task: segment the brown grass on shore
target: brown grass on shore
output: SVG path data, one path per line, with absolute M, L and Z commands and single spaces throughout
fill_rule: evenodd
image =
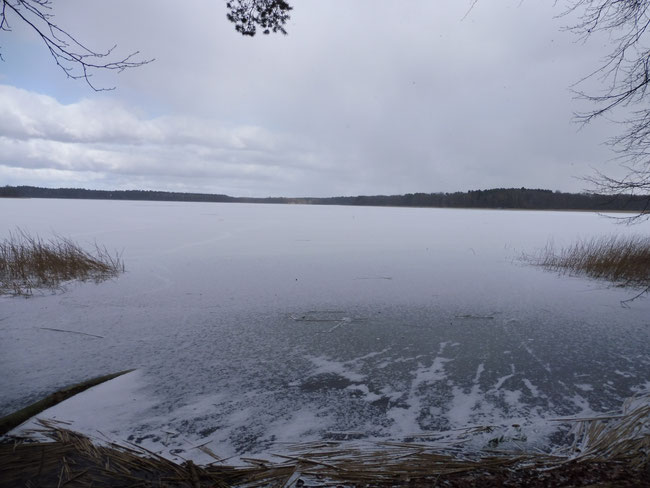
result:
M 571 246 L 558 250 L 550 242 L 538 255 L 524 256 L 524 260 L 551 270 L 563 273 L 582 274 L 593 278 L 609 280 L 616 285 L 642 288 L 650 287 L 650 237 L 637 235 L 631 236 L 617 236 L 610 236 L 581 240 Z
M 646 486 L 650 470 L 650 396 L 642 395 L 626 400 L 621 412 L 593 418 L 569 418 L 550 420 L 573 424 L 573 443 L 553 453 L 488 451 L 471 454 L 418 443 L 390 442 L 368 443 L 360 445 L 326 441 L 286 446 L 283 453 L 270 454 L 262 458 L 241 458 L 245 465 L 235 466 L 227 464 L 203 445 L 195 447 L 214 457 L 213 463 L 201 467 L 190 461 L 179 464 L 137 445 L 99 441 L 65 428 L 53 421 L 39 420 L 40 426 L 23 438 L 7 438 L 0 445 L 0 465 L 5 469 L 0 481 L 0 488 L 19 486 L 63 486 L 86 487 L 108 486 L 177 487 L 236 487 L 259 488 L 275 486 L 284 488 L 309 487 L 428 487 L 439 486 L 465 488 L 478 486 L 495 487 L 599 486 L 618 487 Z M 42 440 L 35 442 L 28 440 L 33 433 Z
M 120 255 L 110 253 L 107 249 L 96 244 L 93 252 L 86 251 L 70 239 L 58 236 L 46 241 L 37 236 L 32 236 L 18 229 L 0 242 L 0 294 L 21 295 L 31 295 L 34 289 L 42 288 L 57 289 L 63 282 L 74 280 L 99 282 L 114 277 L 125 270 Z

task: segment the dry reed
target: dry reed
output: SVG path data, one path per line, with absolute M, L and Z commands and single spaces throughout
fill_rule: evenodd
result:
M 650 237 L 634 235 L 636 236 L 608 236 L 579 241 L 570 246 L 557 251 L 554 245 L 550 243 L 537 255 L 525 255 L 524 260 L 551 270 L 563 273 L 580 274 L 594 278 L 608 280 L 619 286 L 627 286 L 641 288 L 650 286 Z
M 70 239 L 58 236 L 46 241 L 37 236 L 32 236 L 19 229 L 0 242 L 0 294 L 21 295 L 31 295 L 34 289 L 44 288 L 55 289 L 60 287 L 62 283 L 72 280 L 99 282 L 116 276 L 125 269 L 119 254 L 111 254 L 107 249 L 96 244 L 93 252 L 86 251 Z
M 97 486 L 238 487 L 280 487 L 293 488 L 301 486 L 335 487 L 342 486 L 353 487 L 488 486 L 643 486 L 650 468 L 650 396 L 642 395 L 627 400 L 621 413 L 596 418 L 562 419 L 557 421 L 573 424 L 574 443 L 553 453 L 517 452 L 479 452 L 472 455 L 440 449 L 428 444 L 384 442 L 359 446 L 336 442 L 317 442 L 286 447 L 283 454 L 270 455 L 280 460 L 242 459 L 247 465 L 231 467 L 215 456 L 215 463 L 200 467 L 190 461 L 178 464 L 140 446 L 92 441 L 86 436 L 69 430 L 52 421 L 40 420 L 41 427 L 31 433 L 45 436 L 50 441 L 31 442 L 20 439 L 0 444 L 0 464 L 5 470 L 0 486 L 54 486 L 58 484 L 83 487 Z

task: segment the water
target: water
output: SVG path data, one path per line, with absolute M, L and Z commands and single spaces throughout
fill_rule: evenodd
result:
M 560 247 L 582 237 L 643 231 L 642 227 L 626 228 L 593 213 L 309 206 L 0 199 L 0 228 L 4 234 L 17 227 L 46 238 L 55 232 L 87 246 L 96 242 L 121 251 L 128 271 L 114 281 L 67 285 L 64 292 L 40 294 L 29 299 L 0 297 L 0 392 L 0 415 L 13 411 L 60 387 L 98 375 L 135 367 L 138 371 L 61 405 L 47 415 L 73 421 L 79 431 L 98 429 L 120 439 L 130 438 L 168 455 L 198 456 L 187 447 L 205 442 L 222 457 L 264 452 L 282 443 L 322 439 L 419 439 L 463 426 L 494 424 L 501 430 L 473 439 L 479 447 L 498 435 L 519 445 L 543 449 L 561 441 L 562 432 L 546 419 L 618 409 L 623 399 L 650 386 L 650 301 L 641 298 L 624 309 L 619 302 L 634 293 L 576 277 L 561 277 L 520 262 L 521 252 L 534 252 L 551 240 Z M 41 327 L 87 332 L 101 338 L 45 330 Z

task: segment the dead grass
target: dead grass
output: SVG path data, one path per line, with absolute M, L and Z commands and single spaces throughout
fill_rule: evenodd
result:
M 561 419 L 555 420 L 573 425 L 573 443 L 552 453 L 486 451 L 473 454 L 443 450 L 427 444 L 386 442 L 356 446 L 345 443 L 324 441 L 285 447 L 284 453 L 254 459 L 242 458 L 246 465 L 231 466 L 215 456 L 215 463 L 199 467 L 190 461 L 178 464 L 140 446 L 94 440 L 65 428 L 53 421 L 39 420 L 41 427 L 27 434 L 41 437 L 40 443 L 16 438 L 0 442 L 0 465 L 5 468 L 0 486 L 93 486 L 244 487 L 376 487 L 419 487 L 528 486 L 533 488 L 551 486 L 645 486 L 650 467 L 650 396 L 643 395 L 626 400 L 622 411 L 595 418 Z
M 65 282 L 74 280 L 99 282 L 116 276 L 125 269 L 119 254 L 112 254 L 104 247 L 95 244 L 92 252 L 87 251 L 68 238 L 58 236 L 46 241 L 37 236 L 32 236 L 19 229 L 0 242 L 0 294 L 19 295 L 31 295 L 35 289 L 57 289 Z
M 617 236 L 613 235 L 585 240 L 581 240 L 571 246 L 558 250 L 550 242 L 538 255 L 524 256 L 524 260 L 554 271 L 579 275 L 585 275 L 593 278 L 607 280 L 619 286 L 627 286 L 639 288 L 646 288 L 650 286 L 650 237 L 644 236 Z

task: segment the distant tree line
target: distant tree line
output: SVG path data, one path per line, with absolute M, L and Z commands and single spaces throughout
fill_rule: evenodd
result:
M 493 189 L 446 193 L 412 193 L 403 195 L 381 196 L 338 197 L 323 199 L 311 203 L 353 205 L 459 208 L 488 208 L 566 210 L 622 210 L 638 212 L 645 211 L 647 204 L 647 197 L 627 195 L 602 195 L 590 193 L 567 193 L 542 189 L 510 188 L 497 188 Z
M 203 201 L 214 202 L 227 202 L 237 200 L 226 195 L 193 193 L 186 193 L 140 190 L 92 190 L 77 188 L 47 188 L 28 186 L 6 186 L 0 189 L 0 197 L 27 198 L 45 198 L 78 199 L 123 200 L 168 201 L 186 201 L 199 202 Z
M 318 198 L 311 197 L 299 198 L 270 197 L 262 198 L 233 197 L 221 194 L 191 193 L 138 190 L 93 190 L 74 188 L 59 188 L 55 189 L 30 186 L 0 186 L 0 197 L 23 198 L 46 198 L 161 201 L 249 203 L 335 205 L 411 207 L 464 208 L 491 208 L 545 210 L 583 210 L 606 211 L 618 210 L 636 212 L 647 211 L 648 198 L 644 196 L 626 195 L 604 195 L 589 193 L 567 193 L 542 189 L 510 188 L 502 188 L 449 193 L 411 193 L 403 195 L 386 195 Z

